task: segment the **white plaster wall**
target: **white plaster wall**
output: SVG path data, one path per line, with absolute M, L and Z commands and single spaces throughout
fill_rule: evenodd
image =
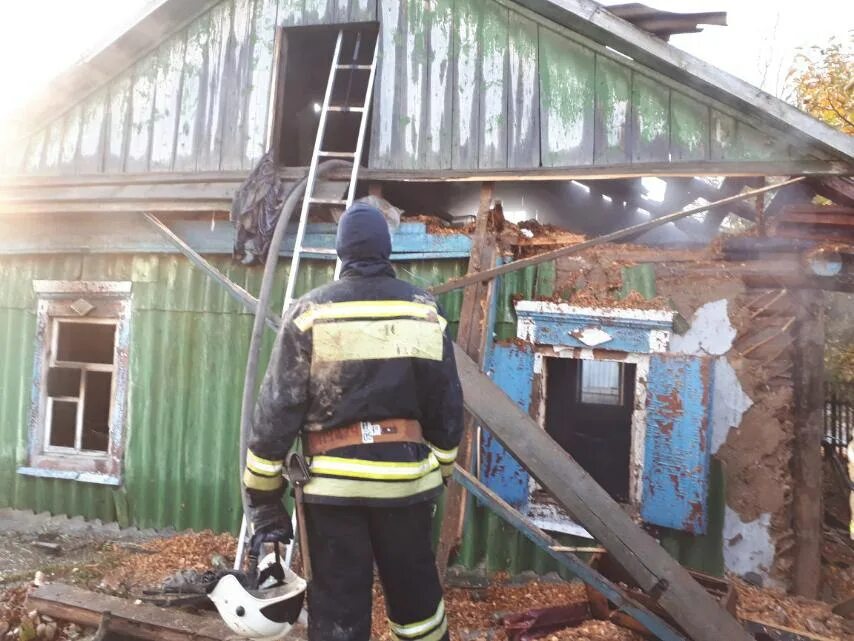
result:
M 749 572 L 754 572 L 762 577 L 766 586 L 777 587 L 774 581 L 769 579 L 769 573 L 774 557 L 774 547 L 770 532 L 771 513 L 763 513 L 756 520 L 748 522 L 742 521 L 738 513 L 727 506 L 725 513 L 723 537 L 724 541 L 724 559 L 726 570 L 742 576 Z

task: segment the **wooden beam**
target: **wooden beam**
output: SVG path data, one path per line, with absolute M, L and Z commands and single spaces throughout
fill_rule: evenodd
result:
M 586 241 L 528 258 L 509 263 L 474 274 L 470 274 L 435 287 L 431 291 L 436 294 L 452 291 L 476 282 L 494 278 L 500 275 L 566 256 L 579 253 L 589 248 L 602 244 L 626 239 L 648 231 L 661 225 L 679 220 L 688 216 L 775 189 L 803 181 L 803 176 L 758 189 L 742 193 L 701 206 L 670 214 Z
M 811 179 L 810 183 L 817 193 L 839 205 L 854 207 L 854 180 L 850 177 L 837 176 L 835 177 L 828 177 Z
M 575 550 L 586 551 L 586 549 L 561 546 L 554 540 L 482 483 L 474 476 L 457 464 L 454 473 L 454 479 L 497 515 L 516 529 L 539 548 L 585 583 L 595 588 L 611 601 L 618 609 L 631 615 L 641 621 L 663 641 L 684 641 L 683 637 L 664 621 L 638 604 L 618 585 L 603 576 L 575 555 Z M 600 551 L 600 547 L 588 549 Z
M 824 296 L 819 292 L 802 290 L 795 294 L 798 317 L 793 375 L 795 405 L 794 420 L 793 528 L 795 540 L 792 588 L 796 594 L 813 599 L 818 597 L 821 572 L 822 510 L 822 462 L 821 445 L 823 433 L 824 405 Z
M 173 609 L 167 609 L 145 604 L 135 605 L 127 600 L 59 583 L 42 585 L 29 595 L 26 607 L 37 610 L 41 614 L 87 627 L 98 628 L 104 613 L 109 613 L 109 632 L 152 641 L 224 641 L 234 635 L 217 616 L 204 617 Z
M 489 313 L 495 292 L 495 280 L 485 282 L 479 282 L 469 286 L 464 291 L 457 334 L 457 342 L 473 360 L 483 366 L 486 344 L 489 338 L 487 329 Z M 447 489 L 440 537 L 436 552 L 436 560 L 440 578 L 444 580 L 450 558 L 462 539 L 467 499 L 465 490 L 461 485 L 451 484 Z M 472 243 L 472 250 L 467 273 L 472 274 L 495 265 L 497 254 L 497 240 L 488 228 L 491 206 L 495 186 L 491 183 L 484 183 L 481 187 L 479 204 Z M 459 447 L 457 459 L 466 470 L 473 468 L 475 437 L 477 426 L 472 416 L 467 414 L 464 420 L 464 432 Z
M 626 511 L 573 459 L 529 416 L 498 387 L 462 349 L 456 347 L 457 368 L 462 382 L 466 407 L 478 420 L 581 525 L 595 538 L 632 577 L 644 592 L 660 595 L 658 602 L 688 634 L 695 641 L 747 641 L 751 638 L 728 613 L 692 578 L 690 574 L 633 521 Z

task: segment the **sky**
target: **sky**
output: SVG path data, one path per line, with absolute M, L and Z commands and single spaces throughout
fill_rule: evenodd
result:
M 854 28 L 854 2 L 841 0 L 668 0 L 645 0 L 646 4 L 662 10 L 682 11 L 727 11 L 729 27 L 706 27 L 703 33 L 674 36 L 671 43 L 776 95 L 783 94 L 785 76 L 791 66 L 797 47 L 825 44 L 831 36 L 844 37 L 847 31 Z M 0 88 L 0 138 L 14 138 L 12 115 L 20 111 L 27 101 L 48 86 L 52 78 L 106 41 L 121 26 L 131 23 L 148 6 L 159 0 L 41 0 L 37 3 L 18 0 L 0 0 Z

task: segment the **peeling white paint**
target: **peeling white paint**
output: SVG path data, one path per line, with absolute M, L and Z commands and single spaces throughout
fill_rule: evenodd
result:
M 572 305 L 565 303 L 558 303 L 543 301 L 522 300 L 515 304 L 516 311 L 523 314 L 527 313 L 556 314 L 595 317 L 654 321 L 671 323 L 675 312 L 667 310 L 596 307 L 584 307 Z
M 739 428 L 744 413 L 754 404 L 751 398 L 744 392 L 736 373 L 725 355 L 715 359 L 713 374 L 713 385 L 711 423 L 711 453 L 716 454 L 722 445 L 726 442 L 730 429 Z
M 737 332 L 730 321 L 727 309 L 728 303 L 725 298 L 702 305 L 693 315 L 690 328 L 684 335 L 675 335 L 671 337 L 670 348 L 672 352 L 696 355 L 722 355 L 728 352 L 731 348 Z
M 670 342 L 671 332 L 664 330 L 651 330 L 649 334 L 650 352 L 655 353 L 663 353 L 667 351 Z
M 587 327 L 580 330 L 574 330 L 569 334 L 584 344 L 593 347 L 603 344 L 612 340 L 612 336 L 599 328 L 593 327 Z
M 742 521 L 737 512 L 726 506 L 723 533 L 724 540 L 723 546 L 725 569 L 742 577 L 749 572 L 753 572 L 763 577 L 767 585 L 773 585 L 768 576 L 774 557 L 774 547 L 770 533 L 770 525 L 771 517 L 770 513 L 763 513 L 756 520 L 748 522 Z

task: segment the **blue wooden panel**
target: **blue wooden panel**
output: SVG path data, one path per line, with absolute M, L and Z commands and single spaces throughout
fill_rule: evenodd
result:
M 515 458 L 500 445 L 487 430 L 482 430 L 480 456 L 480 479 L 489 488 L 514 507 L 521 508 L 527 504 L 529 496 L 529 476 L 527 472 Z M 533 380 L 534 352 L 530 346 L 522 346 L 502 344 L 495 345 L 490 353 L 487 373 L 504 392 L 526 412 L 530 410 Z
M 707 528 L 707 501 L 710 463 L 709 432 L 710 401 L 712 394 L 711 360 L 707 358 L 672 354 L 655 354 L 650 357 L 647 397 L 647 419 L 641 515 L 647 523 L 703 535 Z
M 577 348 L 594 348 L 633 353 L 651 353 L 650 330 L 671 329 L 670 321 L 604 318 L 580 315 L 560 314 L 529 314 L 519 311 L 519 318 L 528 321 L 526 339 L 538 344 L 567 346 Z M 587 344 L 578 339 L 585 330 L 597 329 L 606 333 L 610 338 L 596 345 Z

